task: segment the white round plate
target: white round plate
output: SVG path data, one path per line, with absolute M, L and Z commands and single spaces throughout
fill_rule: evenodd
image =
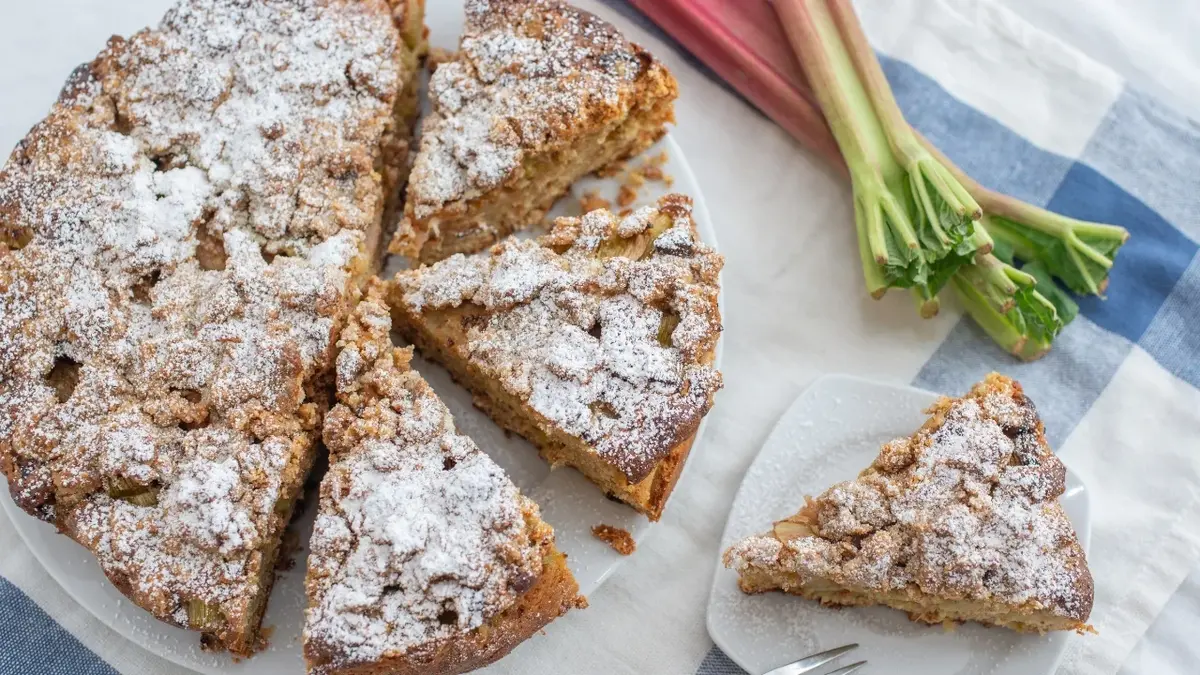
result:
M 269 648 L 250 659 L 236 661 L 227 654 L 211 654 L 200 649 L 198 634 L 164 624 L 128 601 L 107 580 L 88 552 L 67 538 L 56 534 L 52 527 L 25 514 L 6 496 L 0 502 L 39 561 L 73 598 L 112 629 L 152 653 L 203 673 L 302 673 L 301 634 L 305 601 L 303 584 L 307 549 L 296 554 L 294 568 L 278 575 L 262 625 L 272 631 Z M 416 358 L 414 364 L 450 408 L 459 430 L 466 434 L 503 467 L 522 491 L 540 505 L 544 518 L 555 528 L 558 545 L 569 556 L 569 564 L 584 595 L 594 592 L 624 558 L 591 535 L 592 526 L 602 523 L 625 529 L 640 543 L 652 526 L 648 520 L 628 507 L 609 500 L 593 485 L 573 470 L 551 471 L 528 442 L 506 434 L 473 406 L 469 393 L 451 382 L 446 371 Z M 666 151 L 668 159 L 662 169 L 675 180 L 670 189 L 657 182 L 647 182 L 640 190 L 638 205 L 652 202 L 669 191 L 690 195 L 694 201 L 693 215 L 702 240 L 716 248 L 715 232 L 695 178 L 678 145 L 668 136 L 640 157 L 628 162 L 631 168 L 645 158 Z M 440 0 L 427 3 L 427 21 L 433 45 L 453 49 L 462 30 L 462 3 Z M 588 190 L 614 201 L 621 181 L 619 176 L 606 179 L 589 178 L 579 182 L 558 204 L 551 215 L 578 215 L 578 197 Z M 307 542 L 316 509 L 310 503 L 296 525 L 301 543 Z M 703 452 L 705 423 L 701 424 L 692 454 Z M 718 345 L 715 365 L 720 366 L 722 348 Z M 679 484 L 686 480 L 687 466 Z M 127 34 L 140 27 L 129 26 Z
M 915 675 L 1037 675 L 1053 673 L 1069 639 L 1083 639 L 1070 634 L 1028 635 L 968 623 L 952 632 L 911 622 L 902 612 L 881 607 L 833 609 L 781 592 L 747 596 L 736 587 L 737 574 L 718 561 L 707 612 L 708 633 L 727 656 L 750 673 L 762 673 L 820 651 L 856 642 L 860 647 L 840 660 L 841 665 L 860 660 L 869 661 L 863 672 Z M 771 523 L 796 513 L 806 495 L 818 495 L 834 483 L 852 479 L 875 459 L 883 442 L 912 434 L 927 419 L 922 412 L 937 396 L 916 388 L 884 384 L 848 376 L 826 376 L 815 381 L 785 412 L 747 472 L 733 504 L 721 544 L 722 552 L 738 539 L 767 530 Z M 1068 470 L 1066 491 L 1060 500 L 1086 552 L 1090 538 L 1089 496 L 1080 480 Z

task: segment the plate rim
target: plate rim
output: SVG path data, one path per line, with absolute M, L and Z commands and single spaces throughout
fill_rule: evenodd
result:
M 670 157 L 678 159 L 684 178 L 681 183 L 695 185 L 695 194 L 685 194 L 693 201 L 692 215 L 702 242 L 720 255 L 720 248 L 715 226 L 707 206 L 700 183 L 679 144 L 675 140 L 672 132 L 668 132 L 661 140 Z M 705 446 L 704 441 L 709 424 L 711 412 L 711 407 L 701 420 L 695 433 L 693 443 L 672 491 L 678 490 L 696 462 L 695 458 Z M 717 276 L 718 291 L 717 296 L 718 311 L 721 317 L 721 333 L 714 349 L 713 368 L 720 373 L 725 347 L 724 335 L 726 314 L 724 275 L 724 265 Z M 646 546 L 660 529 L 660 524 L 670 508 L 669 498 L 658 521 L 650 521 L 640 538 L 634 540 L 637 546 Z M 597 592 L 614 572 L 623 566 L 630 556 L 622 555 L 597 577 L 592 593 Z M 719 389 L 714 395 L 714 408 L 717 397 L 723 392 Z M 669 188 L 665 194 L 673 194 Z
M 65 536 L 58 532 L 51 532 L 39 526 L 53 526 L 25 514 L 9 496 L 0 500 L 5 515 L 42 569 L 71 599 L 107 628 L 141 649 L 178 666 L 202 673 L 223 672 L 226 665 L 211 666 L 190 661 L 186 653 L 169 647 L 170 641 L 156 640 L 154 635 L 145 635 L 133 628 L 133 622 L 120 620 L 120 615 L 129 609 L 111 610 L 93 597 L 79 592 L 74 582 L 68 583 L 69 575 L 56 564 L 46 564 L 52 553 L 39 545 L 47 535 Z M 681 192 L 693 200 L 693 219 L 703 243 L 720 252 L 715 226 L 705 200 L 703 190 L 684 151 L 669 131 L 661 140 L 673 164 L 678 163 L 674 173 L 683 175 L 677 184 L 693 186 L 691 192 Z M 697 455 L 704 451 L 710 415 L 706 414 L 697 429 L 693 446 L 675 485 L 677 491 L 689 473 Z M 614 572 L 625 564 L 627 556 L 619 556 L 597 577 L 591 593 L 596 593 Z M 718 274 L 718 309 L 721 313 L 724 329 L 725 305 L 724 270 Z M 644 546 L 658 530 L 660 521 L 649 523 L 636 543 Z M 714 352 L 713 368 L 719 370 L 723 362 L 725 339 L 718 339 Z M 95 564 L 94 557 L 81 545 L 78 549 L 88 557 L 87 563 Z M 560 199 L 571 199 L 572 193 L 569 189 Z M 126 598 L 127 606 L 144 611 Z M 155 619 L 153 626 L 171 627 Z M 242 663 L 254 663 L 252 659 L 244 659 Z
M 705 608 L 705 628 L 714 645 L 728 658 L 740 668 L 749 673 L 753 672 L 737 658 L 736 651 L 728 648 L 728 642 L 722 639 L 720 631 L 714 629 L 714 613 L 712 609 L 717 599 L 718 587 L 724 574 L 728 574 L 722 558 L 732 523 L 734 506 L 741 500 L 744 491 L 751 489 L 747 481 L 750 472 L 759 461 L 770 440 L 802 404 L 806 403 L 820 385 L 835 381 L 853 382 L 878 388 L 936 397 L 944 395 L 914 385 L 885 381 L 848 373 L 823 373 L 815 378 L 801 391 L 776 420 L 744 472 L 730 505 L 720 537 L 716 554 L 716 563 Z M 1090 549 L 1092 522 L 1091 493 L 1081 476 L 1073 471 L 1063 462 L 1068 482 L 1073 478 L 1081 489 L 1081 496 L 1085 518 L 1081 529 L 1072 523 L 1086 556 Z M 1055 673 L 1066 651 L 1065 643 L 1056 653 L 1052 662 L 1048 663 L 1046 673 Z

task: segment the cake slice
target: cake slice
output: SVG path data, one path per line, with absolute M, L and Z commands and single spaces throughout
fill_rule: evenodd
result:
M 664 125 L 672 121 L 677 85 L 670 73 L 646 51 L 624 39 L 611 25 L 560 0 L 466 0 L 466 26 L 456 59 L 439 65 L 430 81 L 431 111 L 422 122 L 421 139 L 408 191 L 403 222 L 391 250 L 430 263 L 455 253 L 480 251 L 518 228 L 536 223 L 576 179 L 645 149 L 665 133 Z
M 109 579 L 139 606 L 171 624 L 202 631 L 204 645 L 246 655 L 254 652 L 282 535 L 314 458 L 332 377 L 334 342 L 358 289 L 378 260 L 388 213 L 397 212 L 413 116 L 419 57 L 424 48 L 421 0 L 182 0 L 158 25 L 127 38 L 114 37 L 96 59 L 75 70 L 49 114 L 18 145 L 0 175 L 0 464 L 15 502 L 91 550 Z
M 529 439 L 550 464 L 576 467 L 608 494 L 657 520 L 676 482 L 701 421 L 722 381 L 712 362 L 721 327 L 717 298 L 722 258 L 698 239 L 688 197 L 669 195 L 622 218 L 600 209 L 578 218 L 561 218 L 541 240 L 507 240 L 480 257 L 457 255 L 433 265 L 396 274 L 389 299 L 397 329 L 428 357 L 441 363 L 474 394 L 476 404 L 502 426 Z
M 741 540 L 724 553 L 724 563 L 738 572 L 740 589 L 749 594 L 780 590 L 833 606 L 884 605 L 906 611 L 912 620 L 931 624 L 972 621 L 1030 632 L 1061 630 L 1092 631 L 1086 623 L 1093 603 L 1093 581 L 1075 531 L 1056 499 L 1064 492 L 1065 468 L 1046 444 L 1040 419 L 1018 383 L 993 372 L 961 399 L 941 398 L 927 411 L 932 417 L 910 438 L 891 441 L 856 479 L 832 487 L 788 519 L 777 522 L 771 532 Z
M 389 338 L 390 320 L 376 285 L 356 308 L 354 320 L 342 333 L 337 368 L 338 405 L 328 414 L 323 435 L 330 452 L 330 468 L 321 485 L 319 511 L 312 538 L 306 586 L 309 600 L 303 648 L 311 673 L 418 673 L 436 675 L 465 672 L 493 662 L 572 607 L 583 603 L 563 555 L 555 548 L 553 529 L 540 518 L 537 506 L 520 494 L 498 465 L 455 429 L 450 413 L 418 373 L 408 367 L 412 349 L 394 349 Z

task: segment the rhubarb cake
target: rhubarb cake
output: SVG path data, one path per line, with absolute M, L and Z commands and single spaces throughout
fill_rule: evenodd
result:
M 724 260 L 699 240 L 687 196 L 669 195 L 622 218 L 600 209 L 578 218 L 559 218 L 549 233 L 538 240 L 507 239 L 479 257 L 459 254 L 435 264 L 398 273 L 391 283 L 390 300 L 396 328 L 428 357 L 441 363 L 474 394 L 476 404 L 502 426 L 529 439 L 552 465 L 575 466 L 609 495 L 657 520 L 674 486 L 701 421 L 722 382 L 712 362 L 721 327 L 718 305 L 718 276 Z
M 202 632 L 205 646 L 253 653 L 283 531 L 313 459 L 329 397 L 336 337 L 363 282 L 377 261 L 387 211 L 394 211 L 404 175 L 423 37 L 422 0 L 182 0 L 154 27 L 127 38 L 113 37 L 96 59 L 75 70 L 49 114 L 18 145 L 0 176 L 0 458 L 15 503 L 90 549 L 115 587 L 157 618 Z
M 1093 581 L 1075 531 L 1057 500 L 1064 490 L 1065 468 L 1047 446 L 1040 418 L 1017 382 L 993 373 L 961 399 L 942 398 L 929 409 L 930 419 L 912 437 L 888 442 L 870 467 L 853 480 L 833 486 L 788 519 L 775 523 L 771 532 L 741 540 L 724 553 L 725 565 L 738 571 L 740 588 L 748 594 L 779 590 L 834 606 L 885 605 L 905 611 L 912 620 L 933 624 L 972 621 L 1030 632 L 1062 630 L 1091 631 L 1087 623 L 1093 601 Z
M 455 253 L 480 251 L 518 228 L 538 223 L 556 199 L 578 178 L 646 149 L 665 133 L 665 123 L 672 122 L 677 86 L 671 74 L 645 50 L 627 41 L 610 24 L 558 0 L 466 0 L 466 26 L 456 58 L 437 66 L 429 85 L 432 110 L 423 121 L 403 221 L 391 250 L 422 262 L 434 262 Z
M 322 483 L 306 583 L 309 600 L 304 649 L 311 673 L 448 674 L 465 672 L 493 662 L 582 600 L 562 553 L 556 550 L 552 528 L 540 518 L 537 506 L 520 494 L 502 470 L 468 438 L 457 433 L 449 411 L 418 373 L 410 368 L 411 348 L 394 348 L 390 340 L 390 320 L 380 286 L 373 286 L 340 337 L 336 372 L 338 404 L 325 419 L 324 440 L 330 452 L 330 468 Z

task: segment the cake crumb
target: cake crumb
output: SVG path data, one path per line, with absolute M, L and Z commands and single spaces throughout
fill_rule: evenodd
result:
M 663 171 L 663 166 L 669 157 L 665 151 L 649 157 L 638 166 L 625 173 L 616 201 L 617 205 L 621 207 L 628 207 L 634 204 L 639 198 L 641 189 L 648 181 L 662 183 L 668 188 L 673 185 L 674 179 Z
M 665 173 L 662 168 L 665 164 L 668 158 L 667 153 L 664 151 L 647 159 L 635 172 L 645 180 L 664 183 L 668 188 L 672 185 L 674 181 L 673 177 Z
M 579 202 L 581 212 L 586 214 L 599 209 L 611 209 L 612 204 L 610 200 L 604 198 L 596 191 L 587 191 L 580 197 Z
M 636 549 L 636 543 L 630 533 L 624 529 L 603 524 L 599 524 L 592 528 L 593 536 L 606 543 L 617 552 L 623 556 L 627 556 L 633 553 Z
M 626 183 L 620 187 L 616 201 L 618 206 L 623 207 L 628 207 L 638 200 L 638 193 L 637 189 Z

